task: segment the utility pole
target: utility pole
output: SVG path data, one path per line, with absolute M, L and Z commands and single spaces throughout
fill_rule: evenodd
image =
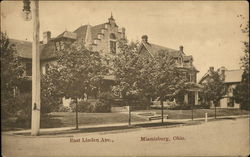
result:
M 40 64 L 39 39 L 39 32 L 40 28 L 39 17 L 39 1 L 37 0 L 33 0 L 33 6 L 32 4 L 33 11 L 32 9 L 33 19 L 33 34 L 32 53 L 32 111 L 31 130 L 31 134 L 32 136 L 36 136 L 39 135 L 40 121 L 40 111 L 41 107 L 40 102 Z
M 31 0 L 23 0 L 23 16 L 25 21 L 29 21 L 33 18 L 33 33 L 32 52 L 32 110 L 31 129 L 31 136 L 35 136 L 39 135 L 40 121 L 40 111 L 41 107 L 40 102 L 40 57 L 39 45 L 40 47 L 39 38 L 40 27 L 39 18 L 39 0 L 32 0 L 32 17 L 31 14 L 31 8 L 30 6 Z

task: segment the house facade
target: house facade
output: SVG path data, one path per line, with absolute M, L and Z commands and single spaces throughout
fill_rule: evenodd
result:
M 177 67 L 184 70 L 185 71 L 188 82 L 189 83 L 193 86 L 188 89 L 187 90 L 187 94 L 184 95 L 180 97 L 180 100 L 178 100 L 177 104 L 186 104 L 197 105 L 199 104 L 198 95 L 199 91 L 201 91 L 202 87 L 201 85 L 197 84 L 197 75 L 198 71 L 193 64 L 193 59 L 192 55 L 187 55 L 184 51 L 184 47 L 180 46 L 178 50 L 169 48 L 151 43 L 149 42 L 148 37 L 149 36 L 145 35 L 143 37 L 142 35 L 142 40 L 139 48 L 139 52 L 141 55 L 149 57 L 153 57 L 157 56 L 159 52 L 163 52 L 166 53 L 174 59 Z
M 118 44 L 118 40 L 126 38 L 125 28 L 123 27 L 120 28 L 116 23 L 115 18 L 111 15 L 107 22 L 97 25 L 93 26 L 88 24 L 79 27 L 73 31 L 65 31 L 53 38 L 50 31 L 44 32 L 43 35 L 43 39 L 40 43 L 41 74 L 45 74 L 51 64 L 56 64 L 57 57 L 57 53 L 64 49 L 66 45 L 76 42 L 80 43 L 90 50 L 100 52 L 101 55 L 110 54 L 116 55 L 115 54 L 119 53 Z M 148 42 L 148 37 L 143 35 L 142 40 L 139 49 L 139 53 L 146 56 L 151 57 L 156 56 L 159 51 L 163 50 L 171 56 L 176 60 L 176 64 L 179 68 L 188 69 L 186 75 L 188 81 L 194 85 L 193 88 L 188 89 L 188 94 L 183 95 L 182 99 L 180 103 L 191 104 L 199 105 L 198 98 L 198 93 L 201 88 L 197 83 L 197 75 L 198 71 L 193 64 L 193 57 L 185 53 L 182 46 L 179 47 L 179 50 L 172 49 L 162 46 L 151 43 Z M 30 92 L 31 90 L 32 63 L 31 61 L 32 57 L 32 43 L 27 41 L 22 41 L 18 40 L 10 39 L 10 42 L 15 45 L 19 56 L 26 70 L 24 75 L 30 79 L 26 82 L 25 82 L 21 92 Z M 114 80 L 114 76 L 110 75 L 111 76 L 104 76 L 104 80 L 106 81 L 107 89 L 108 89 L 110 84 L 112 84 Z M 70 104 L 67 101 L 66 104 Z
M 81 43 L 83 45 L 88 49 L 93 51 L 97 51 L 101 53 L 101 55 L 110 54 L 115 54 L 119 52 L 117 41 L 123 38 L 126 38 L 125 29 L 124 27 L 119 27 L 116 23 L 115 18 L 111 15 L 107 22 L 97 25 L 93 26 L 88 24 L 87 25 L 83 25 L 79 27 L 75 30 L 71 32 L 69 31 L 65 31 L 53 38 L 51 36 L 51 32 L 49 31 L 43 33 L 43 39 L 40 43 L 40 60 L 41 66 L 40 64 L 41 70 L 40 68 L 42 74 L 46 74 L 46 72 L 50 64 L 56 64 L 57 57 L 57 53 L 65 48 L 65 45 L 71 44 L 75 42 Z M 21 60 L 23 65 L 25 68 L 24 76 L 28 78 L 28 81 L 25 82 L 20 92 L 30 92 L 31 90 L 32 63 L 32 42 L 10 39 L 10 43 L 15 45 L 18 55 Z M 105 76 L 104 79 L 108 80 L 112 80 L 114 78 L 111 76 Z
M 222 67 L 217 70 L 219 73 L 223 82 L 226 92 L 226 94 L 220 100 L 219 106 L 217 107 L 224 108 L 240 108 L 240 104 L 236 103 L 235 100 L 234 95 L 234 91 L 236 87 L 241 81 L 243 72 L 245 72 L 241 69 L 232 70 L 228 70 L 224 67 Z M 206 82 L 208 78 L 212 71 L 214 71 L 214 67 L 210 67 L 207 73 L 203 76 L 199 82 L 201 84 Z M 213 103 L 212 102 L 211 107 L 214 107 Z

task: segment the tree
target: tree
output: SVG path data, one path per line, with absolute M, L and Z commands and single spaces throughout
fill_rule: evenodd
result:
M 235 99 L 237 103 L 240 103 L 241 107 L 241 109 L 250 109 L 249 104 L 249 97 L 250 93 L 249 90 L 250 86 L 249 79 L 250 74 L 249 71 L 249 40 L 245 41 L 243 41 L 243 48 L 244 54 L 241 60 L 242 67 L 244 70 L 242 77 L 241 83 L 235 87 L 234 93 Z M 249 23 L 248 21 L 245 27 L 241 24 L 240 26 L 243 34 L 244 33 L 249 39 Z M 240 17 L 244 18 L 241 14 Z
M 52 64 L 53 65 L 50 65 L 45 75 L 42 75 L 41 84 L 41 114 L 48 113 L 55 111 L 58 111 L 61 106 L 62 106 L 62 102 L 63 94 L 61 90 L 58 89 L 61 89 L 61 82 L 58 81 L 58 78 L 62 77 L 61 76 L 56 66 Z
M 17 52 L 14 45 L 10 43 L 6 33 L 1 32 L 0 42 L 1 54 L 1 106 L 2 116 L 6 117 L 15 115 L 18 110 L 13 103 L 16 95 L 15 93 L 18 88 L 25 79 L 26 78 L 22 77 L 24 71 L 24 67 L 23 67 L 19 58 L 18 57 Z
M 205 98 L 205 100 L 211 102 L 211 100 L 214 104 L 215 114 L 215 119 L 216 117 L 216 108 L 219 103 L 219 102 L 222 97 L 222 96 L 226 94 L 225 86 L 224 86 L 222 78 L 219 73 L 218 71 L 211 71 L 211 73 L 208 77 L 207 81 L 206 82 L 202 84 L 204 88 L 203 89 L 203 94 Z
M 162 124 L 163 122 L 163 101 L 171 98 L 175 96 L 182 88 L 184 84 L 185 80 L 183 76 L 183 72 L 177 68 L 174 60 L 167 52 L 163 51 L 159 52 L 159 55 L 152 57 L 141 55 L 138 51 L 138 47 L 136 43 L 132 43 L 129 45 L 125 44 L 121 46 L 122 54 L 118 55 L 115 61 L 115 74 L 117 78 L 118 85 L 114 87 L 114 91 L 117 91 L 121 93 L 122 97 L 128 100 L 137 100 L 144 97 L 159 97 L 162 107 Z
M 160 101 L 161 105 L 162 113 L 161 111 L 162 124 L 164 117 L 163 113 L 164 108 L 163 105 L 163 101 L 174 98 L 177 95 L 182 91 L 186 81 L 185 72 L 180 69 L 176 66 L 175 61 L 167 52 L 163 51 L 159 51 L 158 55 L 155 57 L 153 65 L 154 65 L 154 69 L 152 75 L 154 76 L 152 80 L 154 89 L 154 95 L 158 97 Z
M 97 94 L 99 90 L 101 80 L 106 70 L 102 62 L 102 58 L 98 52 L 91 51 L 86 49 L 83 45 L 76 42 L 70 45 L 71 46 L 66 45 L 64 50 L 58 53 L 58 57 L 57 64 L 53 65 L 50 69 L 49 75 L 52 75 L 47 78 L 50 84 L 49 93 L 58 92 L 60 93 L 56 96 L 59 96 L 72 99 L 76 105 L 76 129 L 78 129 L 78 100 L 84 98 L 86 93 L 88 95 L 93 94 Z
M 115 93 L 119 93 L 129 106 L 129 126 L 131 122 L 131 106 L 135 105 L 135 102 L 145 97 L 149 96 L 149 93 L 153 91 L 152 89 L 152 85 L 149 80 L 150 80 L 151 76 L 150 69 L 151 71 L 153 66 L 152 63 L 152 58 L 147 58 L 141 57 L 139 53 L 138 52 L 138 43 L 132 43 L 128 44 L 127 41 L 122 40 L 124 41 L 119 41 L 119 46 L 121 53 L 116 56 L 114 60 L 114 74 L 116 77 L 116 84 L 113 88 L 113 92 Z

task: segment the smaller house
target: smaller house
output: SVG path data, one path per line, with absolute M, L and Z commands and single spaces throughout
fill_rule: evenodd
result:
M 187 89 L 187 93 L 184 95 L 179 96 L 179 99 L 177 99 L 177 104 L 186 104 L 199 105 L 199 96 L 198 94 L 200 90 L 201 92 L 202 86 L 199 84 L 197 84 L 197 73 L 199 72 L 196 68 L 193 63 L 194 59 L 192 55 L 189 55 L 184 52 L 184 47 L 180 45 L 179 49 L 174 49 L 163 46 L 157 45 L 158 44 L 149 43 L 147 35 L 143 35 L 141 43 L 139 49 L 139 53 L 144 57 L 153 57 L 153 58 L 159 54 L 161 52 L 165 53 L 172 57 L 175 61 L 177 67 L 185 72 L 188 81 L 187 83 L 191 86 L 189 87 L 191 88 Z
M 219 107 L 222 108 L 240 108 L 240 104 L 236 103 L 235 101 L 234 94 L 233 94 L 236 87 L 241 81 L 242 77 L 243 71 L 242 69 L 230 70 L 228 70 L 224 67 L 222 67 L 218 69 L 218 71 L 220 74 L 224 82 L 225 87 L 226 89 L 226 93 L 220 101 Z M 210 67 L 207 73 L 203 76 L 199 82 L 199 84 L 200 84 L 204 83 L 207 79 L 212 70 L 213 71 L 214 71 L 214 67 Z

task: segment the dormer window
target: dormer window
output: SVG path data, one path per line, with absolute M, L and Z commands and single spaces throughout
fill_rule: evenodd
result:
M 98 39 L 101 39 L 101 34 L 98 34 Z
M 104 34 L 105 32 L 105 30 L 103 29 L 101 29 L 101 33 Z
M 64 42 L 62 41 L 56 41 L 55 43 L 56 47 L 56 51 L 59 51 L 64 50 L 65 46 L 64 48 Z
M 60 46 L 61 50 L 64 50 L 64 42 L 62 41 L 60 41 Z
M 56 51 L 60 51 L 60 42 L 56 42 L 55 45 L 56 43 Z

